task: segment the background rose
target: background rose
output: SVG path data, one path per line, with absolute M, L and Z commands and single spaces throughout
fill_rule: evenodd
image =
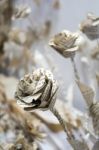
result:
M 57 34 L 50 40 L 49 45 L 62 55 L 65 57 L 68 57 L 66 58 L 70 57 L 75 54 L 76 51 L 79 50 L 79 36 L 80 38 L 79 33 L 73 33 L 69 31 L 65 30 L 63 31 L 62 32 Z
M 80 30 L 91 40 L 95 40 L 99 38 L 99 17 L 96 16 L 92 13 L 88 13 L 87 17 L 80 25 Z

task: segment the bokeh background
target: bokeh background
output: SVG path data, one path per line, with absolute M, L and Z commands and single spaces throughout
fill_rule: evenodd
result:
M 13 19 L 10 27 L 14 29 L 18 28 L 20 30 L 17 32 L 23 31 L 19 36 L 18 34 L 19 40 L 21 44 L 17 44 L 16 39 L 12 38 L 16 36 L 15 30 L 10 36 L 10 40 L 4 45 L 5 56 L 4 60 L 0 62 L 0 63 L 4 62 L 6 67 L 0 67 L 0 74 L 1 74 L 19 79 L 27 72 L 32 72 L 35 68 L 42 67 L 46 68 L 51 70 L 59 82 L 60 90 L 59 88 L 58 98 L 64 101 L 69 103 L 73 102 L 75 108 L 82 111 L 82 112 L 86 112 L 86 106 L 80 93 L 75 83 L 75 80 L 73 68 L 70 59 L 66 59 L 61 56 L 51 48 L 48 44 L 50 40 L 56 33 L 60 32 L 65 29 L 74 32 L 79 30 L 79 25 L 82 20 L 87 16 L 88 12 L 92 12 L 98 16 L 99 14 L 99 0 L 75 0 L 77 1 L 69 0 L 26 0 L 13 0 L 13 5 L 18 7 L 19 6 L 25 5 L 31 8 L 31 12 L 29 16 L 25 18 L 21 19 Z M 49 134 L 47 139 L 39 143 L 42 150 L 64 150 L 69 149 L 67 150 L 72 150 L 71 146 L 65 140 L 65 136 L 64 131 L 56 134 L 50 132 L 47 128 L 46 131 Z M 96 68 L 92 68 L 88 69 L 88 66 L 81 65 L 80 55 L 78 54 L 75 59 L 78 70 L 81 77 L 83 81 L 84 81 L 90 85 L 94 86 L 93 80 L 91 80 L 95 70 L 99 68 L 96 64 Z M 9 88 L 9 95 L 14 98 L 14 92 L 15 88 L 12 82 L 8 83 L 8 84 L 12 85 L 13 91 Z M 88 45 L 86 49 L 85 47 L 84 53 L 90 49 L 90 45 L 94 45 L 94 41 L 92 44 L 88 39 Z M 23 52 L 25 49 L 29 51 L 29 57 L 24 58 Z M 13 64 L 13 59 L 17 59 L 21 60 L 17 68 L 17 60 L 14 66 Z M 69 102 L 67 98 L 68 96 L 68 90 L 72 90 L 70 97 L 71 101 Z M 28 45 L 24 42 L 27 39 L 31 38 Z M 51 114 L 48 111 L 48 115 L 50 116 L 57 122 L 56 118 L 53 118 Z M 23 32 L 28 32 L 27 37 Z M 12 60 L 12 65 L 9 64 Z M 2 138 L 2 135 L 0 135 L 0 138 Z M 30 33 L 33 33 L 32 36 Z M 95 96 L 98 97 L 98 94 Z M 27 54 L 28 52 L 26 52 L 26 56 Z

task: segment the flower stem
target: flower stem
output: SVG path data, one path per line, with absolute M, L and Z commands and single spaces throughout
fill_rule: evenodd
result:
M 63 128 L 68 137 L 71 138 L 71 135 L 67 128 L 66 123 L 59 113 L 56 109 L 57 108 L 51 107 L 50 110 L 56 117 Z
M 74 55 L 73 57 L 72 55 L 71 60 L 73 66 L 75 77 L 77 80 L 81 80 L 80 79 L 77 68 L 76 69 L 76 65 L 74 59 Z

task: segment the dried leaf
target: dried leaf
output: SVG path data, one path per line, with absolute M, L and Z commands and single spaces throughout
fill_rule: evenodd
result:
M 88 106 L 89 111 L 92 118 L 93 125 L 95 133 L 95 134 L 99 135 L 99 121 L 98 123 L 99 117 L 99 103 L 98 102 L 94 102 L 94 96 L 95 94 L 92 88 L 91 88 L 79 81 L 76 81 L 81 92 Z
M 96 103 L 93 103 L 89 110 L 90 111 L 90 115 L 91 115 L 94 129 L 95 133 L 95 134 L 99 136 L 99 103 L 98 102 L 94 102 Z
M 68 139 L 69 142 L 72 146 L 74 150 L 89 150 L 87 143 L 83 141 L 81 141 L 74 139 L 70 138 L 72 139 Z
M 95 93 L 94 93 L 93 89 L 85 84 L 78 80 L 79 81 L 76 81 L 77 84 L 82 94 L 82 95 L 84 98 L 86 102 L 86 103 L 88 106 L 89 107 L 93 104 L 94 98 Z

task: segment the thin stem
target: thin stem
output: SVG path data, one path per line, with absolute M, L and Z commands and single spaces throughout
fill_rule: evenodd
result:
M 71 60 L 73 66 L 75 77 L 77 80 L 81 80 L 80 79 L 76 66 L 74 59 L 74 55 L 73 57 L 72 55 Z
M 53 107 L 51 107 L 50 110 L 56 117 L 60 123 L 68 137 L 71 138 L 71 135 L 67 128 L 66 123 L 57 110 Z
M 99 40 L 97 38 L 97 45 L 99 49 Z

